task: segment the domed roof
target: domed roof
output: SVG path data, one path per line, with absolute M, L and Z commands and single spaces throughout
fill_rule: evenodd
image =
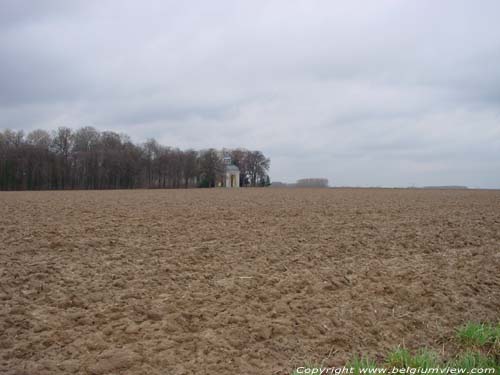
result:
M 239 172 L 239 168 L 235 165 L 231 164 L 230 165 L 226 165 L 225 167 L 225 171 L 228 172 Z

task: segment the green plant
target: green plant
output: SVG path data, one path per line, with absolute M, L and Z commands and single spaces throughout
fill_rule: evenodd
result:
M 426 369 L 438 367 L 442 364 L 437 353 L 431 350 L 427 349 L 421 349 L 411 358 L 410 363 L 410 367 L 417 368 Z
M 360 357 L 356 356 L 346 365 L 347 368 L 351 368 L 354 370 L 350 374 L 358 375 L 361 374 L 360 368 L 361 369 L 374 368 L 378 367 L 375 361 L 367 357 Z
M 391 367 L 404 368 L 409 367 L 410 365 L 411 360 L 411 356 L 408 350 L 404 348 L 398 347 L 397 348 L 388 354 L 386 364 Z
M 495 368 L 497 375 L 500 371 L 500 363 L 496 361 L 491 357 L 478 352 L 472 351 L 467 351 L 457 356 L 457 358 L 449 363 L 449 367 L 464 369 L 468 372 L 474 368 Z
M 472 369 L 495 369 L 495 374 L 500 374 L 500 324 L 480 323 L 470 322 L 457 329 L 457 338 L 467 350 L 460 353 L 451 361 L 443 362 L 437 353 L 428 349 L 420 349 L 415 354 L 411 354 L 410 351 L 403 347 L 398 347 L 388 353 L 385 361 L 382 366 L 378 365 L 375 361 L 369 358 L 356 356 L 346 364 L 346 368 L 353 368 L 350 374 L 357 375 L 377 372 L 367 372 L 366 369 L 372 369 L 384 367 L 387 369 L 394 368 L 404 369 L 410 368 L 425 372 L 425 370 L 432 369 L 439 369 L 444 370 L 452 368 L 460 369 L 465 372 L 460 373 L 470 374 Z M 312 370 L 314 369 L 319 372 L 308 371 L 309 374 L 320 374 L 320 366 L 305 366 L 305 368 Z M 292 375 L 296 375 L 301 374 L 295 370 Z M 487 372 L 475 372 L 479 374 Z
M 475 348 L 495 347 L 500 349 L 500 322 L 496 325 L 485 323 L 481 323 L 469 322 L 458 329 L 457 334 L 458 338 L 462 344 L 469 348 Z

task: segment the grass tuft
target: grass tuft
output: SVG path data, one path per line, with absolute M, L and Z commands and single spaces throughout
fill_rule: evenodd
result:
M 500 322 L 496 324 L 470 322 L 457 329 L 457 337 L 460 343 L 463 345 L 462 350 L 453 360 L 447 361 L 442 360 L 436 352 L 428 349 L 421 349 L 414 354 L 410 353 L 406 348 L 399 347 L 388 353 L 385 362 L 381 365 L 367 357 L 355 357 L 345 365 L 346 367 L 354 369 L 349 373 L 355 375 L 366 374 L 366 371 L 361 371 L 361 369 L 385 368 L 387 369 L 394 368 L 404 369 L 408 368 L 424 370 L 433 369 L 444 369 L 448 368 L 465 369 L 465 374 L 470 374 L 472 369 L 484 369 L 491 368 L 495 369 L 495 374 L 500 374 Z M 309 371 L 310 374 L 319 374 L 319 368 L 322 366 L 306 366 L 309 370 L 317 369 L 317 372 Z M 486 372 L 475 372 L 479 375 Z M 295 370 L 292 375 L 298 374 Z
M 466 369 L 467 373 L 474 368 L 495 368 L 495 372 L 496 374 L 500 373 L 500 363 L 490 356 L 487 356 L 481 353 L 474 351 L 469 351 L 462 353 L 454 360 L 449 363 L 450 367 L 461 368 Z
M 421 349 L 413 356 L 407 349 L 398 347 L 393 351 L 388 354 L 387 358 L 386 365 L 390 367 L 404 368 L 409 367 L 426 369 L 440 366 L 440 362 L 438 354 L 430 350 L 426 349 Z
M 486 348 L 491 347 L 500 349 L 500 322 L 496 325 L 484 323 L 470 322 L 459 328 L 457 332 L 457 336 L 461 343 L 468 348 Z
M 357 375 L 361 375 L 360 369 L 376 368 L 377 367 L 377 363 L 373 360 L 367 357 L 361 357 L 355 356 L 351 361 L 347 363 L 346 367 L 354 369 L 353 370 L 352 374 Z
M 427 349 L 421 349 L 412 357 L 411 362 L 411 367 L 425 369 L 435 368 L 441 366 L 442 364 L 437 353 L 431 350 Z
M 409 365 L 411 361 L 411 356 L 408 350 L 404 348 L 398 347 L 396 349 L 391 352 L 387 355 L 387 365 L 393 367 L 404 368 L 409 367 Z

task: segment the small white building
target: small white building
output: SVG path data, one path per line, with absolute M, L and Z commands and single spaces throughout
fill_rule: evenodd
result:
M 236 188 L 240 187 L 240 171 L 238 167 L 232 164 L 226 164 L 225 167 L 225 171 L 224 186 L 228 188 Z
M 236 188 L 240 187 L 240 171 L 238 167 L 232 163 L 231 157 L 227 154 L 224 154 L 223 158 L 224 168 L 224 172 L 221 185 L 228 188 Z

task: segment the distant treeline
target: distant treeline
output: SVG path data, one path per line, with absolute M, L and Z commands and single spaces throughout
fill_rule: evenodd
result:
M 303 179 L 299 179 L 296 183 L 292 183 L 274 182 L 272 184 L 273 187 L 293 187 L 304 188 L 308 187 L 315 188 L 326 188 L 330 185 L 328 179 L 324 178 L 304 178 Z
M 92 127 L 84 127 L 74 131 L 66 126 L 50 133 L 44 130 L 35 130 L 25 136 L 23 131 L 6 130 L 0 133 L 0 190 L 82 189 L 169 188 L 214 187 L 224 170 L 223 154 L 230 155 L 232 163 L 240 168 L 240 186 L 263 186 L 269 183 L 268 172 L 270 161 L 262 152 L 239 149 L 221 151 L 210 149 L 200 151 L 179 149 L 160 145 L 153 138 L 142 144 L 134 144 L 128 136 L 106 131 L 100 132 Z
M 424 189 L 431 189 L 448 190 L 455 190 L 468 189 L 468 187 L 467 186 L 455 185 L 444 185 L 442 186 L 425 186 L 421 188 Z

